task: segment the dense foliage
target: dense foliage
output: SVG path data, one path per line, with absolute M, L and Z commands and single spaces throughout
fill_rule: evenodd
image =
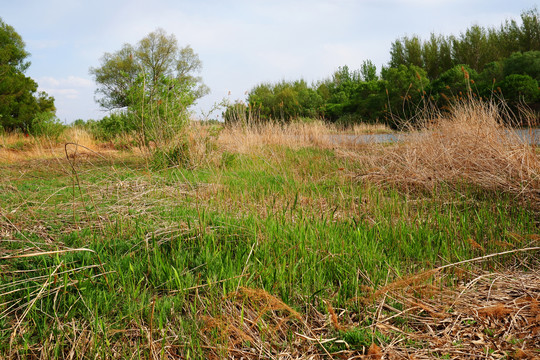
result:
M 54 116 L 55 110 L 54 99 L 43 92 L 37 92 L 38 85 L 34 80 L 24 75 L 30 64 L 26 59 L 30 55 L 25 49 L 25 44 L 20 35 L 15 31 L 13 27 L 0 20 L 0 129 L 11 130 L 19 130 L 33 133 L 37 132 L 46 133 L 50 126 L 59 126 L 58 119 Z
M 521 13 L 521 24 L 514 20 L 508 20 L 498 28 L 485 28 L 475 24 L 458 36 L 445 36 L 432 33 L 429 39 L 424 41 L 417 36 L 399 38 L 391 44 L 389 65 L 381 69 L 380 75 L 371 61 L 365 61 L 359 70 L 352 70 L 347 66 L 340 67 L 327 79 L 308 85 L 304 80 L 284 81 L 274 84 L 260 84 L 251 90 L 242 111 L 255 112 L 261 120 L 289 121 L 293 119 L 308 117 L 324 118 L 329 121 L 345 124 L 361 122 L 383 122 L 391 126 L 398 126 L 401 119 L 412 119 L 430 105 L 443 109 L 456 100 L 497 97 L 504 98 L 513 108 L 525 104 L 537 108 L 540 98 L 538 83 L 540 79 L 540 17 L 536 8 Z M 233 104 L 224 113 L 226 122 L 238 119 L 239 104 Z

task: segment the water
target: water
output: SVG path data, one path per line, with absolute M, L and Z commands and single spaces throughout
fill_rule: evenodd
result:
M 349 143 L 356 144 L 379 143 L 391 143 L 401 141 L 406 135 L 404 134 L 397 133 L 393 134 L 376 134 L 362 135 L 342 134 L 326 135 L 333 143 Z M 540 145 L 540 128 L 532 128 L 528 129 L 515 129 L 511 131 L 516 133 L 520 139 L 531 144 Z
M 526 141 L 531 144 L 540 145 L 540 128 L 531 128 L 529 129 L 517 129 L 513 130 L 519 137 L 521 140 Z

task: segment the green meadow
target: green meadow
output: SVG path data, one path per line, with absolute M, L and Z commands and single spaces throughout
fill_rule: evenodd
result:
M 0 239 L 0 355 L 5 358 L 309 358 L 346 358 L 365 355 L 372 343 L 383 349 L 415 328 L 405 313 L 393 318 L 395 331 L 371 326 L 389 309 L 403 309 L 402 304 L 385 292 L 421 284 L 442 290 L 474 278 L 475 271 L 503 272 L 511 269 L 528 272 L 537 270 L 538 240 L 538 204 L 533 196 L 526 197 L 465 182 L 441 184 L 435 188 L 405 187 L 363 176 L 373 167 L 358 157 L 363 154 L 372 158 L 402 145 L 322 146 L 314 142 L 296 146 L 291 140 L 252 146 L 249 151 L 235 151 L 217 142 L 212 154 L 195 164 L 156 169 L 134 149 L 126 151 L 89 151 L 67 146 L 67 156 L 43 157 L 0 164 Z M 433 272 L 428 271 L 458 262 L 465 264 Z M 468 263 L 470 259 L 498 253 L 503 254 Z M 240 143 L 243 129 L 231 135 Z M 424 347 L 411 342 L 412 348 Z

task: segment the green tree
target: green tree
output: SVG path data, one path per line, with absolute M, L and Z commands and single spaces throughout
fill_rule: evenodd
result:
M 504 78 L 503 69 L 503 61 L 495 61 L 489 63 L 485 65 L 483 70 L 478 76 L 478 80 L 477 85 L 479 94 L 486 98 L 490 98 L 493 94 L 493 92 L 496 88 L 495 84 L 500 81 Z
M 519 52 L 513 53 L 511 56 L 504 60 L 503 69 L 504 75 L 507 76 L 514 74 L 528 75 L 540 82 L 540 51 L 529 51 L 523 53 Z
M 30 55 L 25 49 L 24 42 L 19 34 L 15 31 L 13 27 L 5 23 L 0 18 L 0 127 L 9 130 L 19 129 L 32 132 L 39 119 L 50 119 L 49 115 L 40 116 L 41 113 L 46 113 L 54 116 L 55 109 L 54 104 L 54 99 L 43 92 L 37 93 L 37 83 L 23 74 L 31 64 L 25 59 Z
M 132 129 L 137 133 L 139 145 L 147 146 L 151 142 L 159 146 L 163 145 L 173 138 L 189 119 L 189 107 L 193 105 L 197 99 L 208 93 L 208 89 L 195 74 L 200 71 L 202 64 L 198 57 L 189 46 L 179 49 L 175 35 L 169 35 L 160 28 L 142 39 L 135 45 L 126 44 L 116 53 L 106 53 L 102 58 L 100 67 L 89 69 L 98 85 L 96 93 L 102 96 L 96 100 L 106 110 L 122 110 L 126 116 L 115 119 L 114 124 L 119 119 L 125 123 L 120 129 Z
M 114 53 L 105 53 L 101 59 L 101 66 L 95 68 L 91 67 L 89 71 L 98 85 L 96 92 L 100 97 L 96 100 L 100 106 L 108 110 L 124 108 L 130 106 L 132 102 L 132 89 L 141 76 L 144 76 L 145 88 L 151 98 L 157 93 L 162 78 L 175 79 L 180 85 L 189 87 L 196 99 L 205 95 L 210 91 L 195 74 L 201 70 L 202 64 L 197 54 L 194 53 L 190 46 L 179 49 L 177 39 L 173 34 L 169 35 L 162 29 L 157 29 L 138 42 L 136 45 L 126 44 L 118 51 Z
M 455 63 L 462 64 L 466 64 L 476 71 L 481 71 L 486 63 L 496 60 L 495 55 L 491 53 L 488 38 L 487 32 L 484 28 L 477 25 L 474 25 L 465 31 L 467 32 L 461 34 L 460 38 L 455 38 L 453 42 L 453 55 Z
M 475 83 L 478 79 L 478 73 L 467 65 L 457 65 L 440 75 L 441 76 L 430 84 L 428 91 L 436 100 L 439 106 L 443 107 L 457 100 L 465 100 L 472 96 L 477 96 L 476 92 Z
M 276 106 L 275 101 L 275 97 L 273 91 L 273 85 L 268 83 L 264 83 L 256 86 L 249 92 L 248 98 L 248 102 L 253 108 L 257 110 L 260 115 L 262 119 L 267 120 L 271 119 L 274 115 L 274 110 Z
M 252 89 L 248 96 L 248 101 L 250 109 L 257 112 L 263 120 L 278 120 L 286 122 L 296 118 L 303 117 L 315 118 L 320 116 L 323 102 L 323 99 L 317 90 L 309 86 L 303 79 L 291 82 L 283 81 L 273 84 L 261 84 Z M 231 110 L 236 110 L 236 107 Z
M 386 83 L 386 88 L 388 99 L 388 104 L 392 115 L 403 119 L 407 119 L 411 118 L 422 104 L 425 96 L 425 90 L 429 84 L 426 72 L 420 67 L 413 65 L 406 66 L 402 64 L 396 68 L 386 68 L 381 72 L 382 78 Z M 397 124 L 391 123 L 396 119 L 389 119 L 389 125 L 395 126 Z
M 374 81 L 378 80 L 377 72 L 377 68 L 376 67 L 371 60 L 367 60 L 362 63 L 360 71 L 362 80 L 366 82 Z
M 405 36 L 400 39 L 396 40 L 392 45 L 390 53 L 391 56 L 390 65 L 391 68 L 396 68 L 400 65 L 414 65 L 419 67 L 423 67 L 422 48 L 422 43 L 419 37 L 416 35 L 410 38 Z
M 422 54 L 422 43 L 419 37 L 416 35 L 410 38 L 406 37 L 404 38 L 405 54 L 405 65 L 413 65 L 419 67 L 423 67 L 424 65 Z
M 520 47 L 520 50 L 524 52 L 536 50 L 540 50 L 540 16 L 536 7 L 532 9 L 525 11 L 521 14 L 522 25 L 521 25 L 519 34 L 518 38 Z
M 499 85 L 500 88 L 505 99 L 511 104 L 528 103 L 533 103 L 540 100 L 540 91 L 538 87 L 538 81 L 530 76 L 528 75 L 513 74 L 506 77 Z
M 385 110 L 387 99 L 385 91 L 386 82 L 381 80 L 372 80 L 358 83 L 351 96 L 346 109 L 345 118 L 353 119 L 355 123 L 362 122 L 372 122 L 384 120 L 386 108 Z M 338 121 L 345 123 L 341 118 Z
M 393 68 L 397 68 L 400 65 L 404 65 L 406 64 L 405 55 L 405 48 L 402 39 L 397 39 L 391 44 L 390 57 L 389 67 Z
M 441 71 L 439 59 L 440 38 L 438 38 L 433 32 L 430 37 L 429 41 L 423 43 L 422 50 L 422 56 L 425 70 L 427 74 L 430 79 L 435 79 L 439 75 Z

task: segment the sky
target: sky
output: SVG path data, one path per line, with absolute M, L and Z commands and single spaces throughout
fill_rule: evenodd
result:
M 218 118 L 221 110 L 210 111 L 221 101 L 246 100 L 246 93 L 259 83 L 303 79 L 310 83 L 329 77 L 339 66 L 347 65 L 352 69 L 359 69 L 364 60 L 371 60 L 379 69 L 388 63 L 391 44 L 398 37 L 416 35 L 426 40 L 432 32 L 447 35 L 458 35 L 474 24 L 488 27 L 501 25 L 506 19 L 519 19 L 521 12 L 535 7 L 535 1 L 511 0 L 150 0 L 0 0 L 0 18 L 15 29 L 23 38 L 32 64 L 25 74 L 37 81 L 40 89 L 55 97 L 58 118 L 68 124 L 77 119 L 99 119 L 107 114 L 95 102 L 96 85 L 89 73 L 89 67 L 99 67 L 103 53 L 118 51 L 124 43 L 134 44 L 158 28 L 175 35 L 181 47 L 190 45 L 202 61 L 203 67 L 200 75 L 212 92 L 197 102 L 193 109 L 197 118 Z

